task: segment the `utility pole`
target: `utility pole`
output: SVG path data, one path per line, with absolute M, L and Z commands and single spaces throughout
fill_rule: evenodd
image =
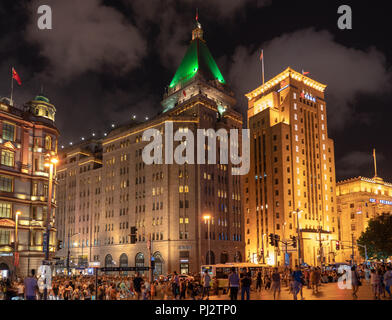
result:
M 352 260 L 352 264 L 353 266 L 355 262 L 354 259 L 354 235 L 352 232 L 352 257 L 351 262 Z
M 321 232 L 321 228 L 322 228 L 320 224 L 319 226 L 319 242 L 320 258 L 320 267 L 322 267 L 323 263 L 323 249 L 322 245 Z
M 300 211 L 298 207 L 296 211 L 294 211 L 297 215 L 297 226 L 298 242 L 298 261 L 300 267 L 302 265 L 301 250 L 301 240 L 299 224 L 299 215 Z

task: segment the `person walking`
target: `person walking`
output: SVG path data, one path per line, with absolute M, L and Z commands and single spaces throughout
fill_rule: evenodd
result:
M 292 275 L 293 277 L 293 296 L 294 300 L 297 300 L 297 296 L 299 292 L 300 292 L 302 287 L 303 275 L 302 271 L 301 271 L 299 266 L 297 265 L 295 270 Z M 302 300 L 304 299 L 301 291 L 301 298 Z
M 257 273 L 256 284 L 256 291 L 260 291 L 259 292 L 261 291 L 262 283 L 262 274 L 260 271 Z
M 357 294 L 359 287 L 361 284 L 360 278 L 358 272 L 356 271 L 356 267 L 354 264 L 351 268 L 351 281 L 353 293 L 352 292 L 353 298 L 357 298 L 358 297 Z
M 280 295 L 281 287 L 281 276 L 278 271 L 278 268 L 274 268 L 274 271 L 272 275 L 272 288 L 273 292 L 274 300 L 276 300 L 276 292 L 278 292 L 278 296 Z
M 246 293 L 247 299 L 248 300 L 250 300 L 250 293 L 251 279 L 249 274 L 247 273 L 246 272 L 241 280 L 241 300 L 244 300 Z
M 140 300 L 141 296 L 141 289 L 143 282 L 144 282 L 142 278 L 140 277 L 139 272 L 136 272 L 135 277 L 133 280 L 133 285 L 135 292 L 137 301 L 138 300 Z
M 25 290 L 24 291 L 25 296 L 25 300 L 35 300 L 37 299 L 37 295 L 39 290 L 37 280 L 35 277 L 35 269 L 32 269 L 31 272 L 31 276 L 25 278 L 24 283 Z
M 230 300 L 237 300 L 238 291 L 239 287 L 239 277 L 237 273 L 236 274 L 236 270 L 233 266 L 231 269 L 231 272 L 228 279 L 229 281 L 230 296 Z
M 200 300 L 204 300 L 203 299 L 206 294 L 207 296 L 206 300 L 209 300 L 209 295 L 211 279 L 210 275 L 208 274 L 208 270 L 205 270 L 205 271 L 202 277 L 203 289 L 203 291 L 202 296 Z
M 389 299 L 392 299 L 391 291 L 392 281 L 392 267 L 390 266 L 388 266 L 387 269 L 386 273 L 385 273 L 383 278 L 385 286 L 385 290 L 386 290 L 389 296 Z

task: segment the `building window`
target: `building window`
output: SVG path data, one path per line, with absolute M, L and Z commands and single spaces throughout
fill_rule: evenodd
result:
M 45 149 L 47 150 L 51 150 L 52 148 L 52 138 L 50 136 L 46 136 L 45 139 Z
M 14 152 L 7 150 L 2 150 L 1 157 L 1 164 L 4 165 L 13 167 L 14 165 Z
M 8 245 L 10 242 L 10 231 L 6 230 L 4 230 L 0 229 L 0 245 Z
M 0 176 L 0 191 L 7 192 L 12 192 L 13 190 L 13 178 L 5 176 Z
M 11 124 L 4 122 L 3 123 L 3 135 L 2 137 L 4 140 L 13 141 L 15 140 L 15 126 Z
M 10 203 L 2 202 L 0 202 L 0 218 L 12 218 L 11 205 Z

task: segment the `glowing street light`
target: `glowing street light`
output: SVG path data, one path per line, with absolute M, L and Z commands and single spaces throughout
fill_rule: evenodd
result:
M 48 195 L 47 202 L 48 200 L 47 208 L 46 231 L 46 237 L 45 260 L 46 264 L 49 260 L 49 251 L 50 247 L 49 243 L 50 237 L 50 222 L 52 215 L 52 200 L 53 184 L 53 180 L 55 168 L 59 160 L 57 156 L 53 151 L 45 156 L 45 164 L 44 162 L 45 167 L 49 168 Z M 44 300 L 47 300 L 47 288 L 45 285 L 44 292 Z

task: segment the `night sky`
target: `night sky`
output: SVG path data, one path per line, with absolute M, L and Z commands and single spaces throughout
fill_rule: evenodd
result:
M 9 96 L 12 65 L 22 78 L 23 85 L 14 90 L 14 99 L 19 106 L 40 93 L 42 85 L 45 94 L 57 108 L 56 123 L 61 133 L 61 144 L 66 145 L 108 130 L 112 123 L 118 125 L 137 115 L 138 120 L 156 115 L 161 109 L 160 102 L 165 88 L 170 82 L 191 39 L 191 31 L 194 25 L 195 9 L 199 7 L 199 20 L 203 27 L 205 39 L 227 82 L 235 92 L 238 100 L 237 109 L 246 114 L 247 101 L 243 95 L 261 85 L 260 49 L 264 48 L 266 81 L 290 66 L 299 72 L 303 69 L 310 72 L 310 77 L 328 86 L 326 92 L 329 135 L 335 142 L 337 180 L 360 175 L 373 177 L 372 147 L 377 149 L 378 173 L 387 181 L 392 181 L 391 116 L 392 99 L 391 78 L 392 47 L 390 43 L 391 19 L 382 1 L 330 1 L 228 0 L 106 0 L 46 0 L 40 1 L 0 0 L 0 96 Z M 42 4 L 50 5 L 53 11 L 53 30 L 39 30 L 37 26 L 37 7 Z M 353 30 L 340 30 L 337 26 L 337 10 L 340 4 L 350 5 L 353 11 Z

